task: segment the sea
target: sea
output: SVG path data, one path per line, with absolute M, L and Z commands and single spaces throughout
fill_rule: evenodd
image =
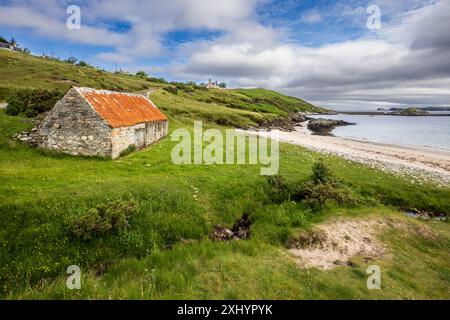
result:
M 450 116 L 432 116 L 416 117 L 400 116 L 378 115 L 352 115 L 341 114 L 337 115 L 329 115 L 311 116 L 314 118 L 320 118 L 342 120 L 349 122 L 356 123 L 356 125 L 347 126 L 335 128 L 333 131 L 334 136 L 350 139 L 373 142 L 377 143 L 446 151 L 450 151 Z

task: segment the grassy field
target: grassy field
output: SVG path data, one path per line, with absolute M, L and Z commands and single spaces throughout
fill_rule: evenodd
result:
M 324 156 L 293 145 L 281 144 L 280 173 L 290 186 L 310 180 L 313 166 L 321 158 L 355 201 L 347 205 L 330 204 L 319 210 L 313 210 L 302 202 L 285 201 L 275 202 L 268 194 L 268 180 L 260 175 L 259 166 L 243 165 L 180 166 L 172 163 L 171 152 L 176 143 L 167 138 L 147 149 L 116 160 L 76 157 L 46 153 L 26 146 L 12 139 L 12 134 L 34 126 L 31 119 L 8 116 L 0 109 L 0 289 L 0 297 L 6 299 L 226 299 L 450 299 L 450 224 L 446 222 L 419 221 L 403 216 L 404 208 L 415 208 L 450 214 L 450 189 L 427 185 L 414 185 L 410 181 L 332 156 Z M 209 126 L 222 130 L 228 126 L 249 126 L 298 110 L 314 110 L 307 102 L 261 89 L 249 90 L 205 91 L 201 89 L 161 84 L 150 96 L 170 118 L 171 131 L 181 127 L 190 129 L 194 119 L 203 120 Z M 382 218 L 393 225 L 378 236 L 386 247 L 386 254 L 370 262 L 355 258 L 351 266 L 340 266 L 331 271 L 299 268 L 286 246 L 288 240 L 303 231 L 338 217 L 344 219 Z M 93 209 L 119 201 L 134 204 L 136 211 L 125 228 L 86 239 L 74 235 L 72 222 Z M 63 89 L 70 85 L 61 80 L 49 81 L 28 73 L 18 74 L 11 59 L 23 59 L 24 69 L 36 67 L 30 56 L 16 56 L 0 51 L 0 65 L 9 80 L 0 79 L 0 86 L 4 92 L 18 86 L 17 79 L 25 78 L 20 85 L 38 87 L 46 83 Z M 252 222 L 250 239 L 225 243 L 211 241 L 208 236 L 216 225 L 228 227 L 245 214 L 249 214 Z M 100 80 L 117 85 L 116 76 L 121 78 L 125 89 L 135 91 L 154 86 L 136 77 L 108 74 Z M 366 288 L 366 269 L 369 264 L 378 264 L 382 269 L 382 290 L 371 291 Z M 66 268 L 76 264 L 82 268 L 82 290 L 72 292 L 66 288 Z M 65 65 L 83 85 L 96 86 L 99 81 L 92 71 Z M 61 75 L 51 60 L 47 73 Z M 433 238 L 418 232 L 421 228 L 429 228 Z M 409 227 L 397 229 L 399 224 Z M 27 74 L 35 79 L 26 80 Z
M 324 157 L 295 146 L 281 145 L 281 174 L 291 183 L 308 180 L 314 163 L 321 157 L 360 201 L 358 205 L 338 208 L 333 206 L 315 213 L 300 203 L 272 203 L 266 193 L 267 180 L 260 176 L 257 166 L 240 165 L 226 166 L 178 166 L 171 163 L 170 152 L 175 143 L 167 139 L 145 150 L 115 161 L 46 154 L 17 143 L 9 138 L 12 133 L 30 126 L 29 120 L 8 116 L 0 113 L 1 202 L 0 243 L 2 248 L 0 256 L 2 297 L 11 299 L 20 298 L 117 298 L 121 299 L 212 298 L 288 298 L 449 298 L 450 274 L 450 227 L 448 223 L 418 222 L 403 217 L 398 207 L 415 207 L 450 213 L 450 190 L 429 186 L 416 186 L 396 177 L 333 157 Z M 389 255 L 375 262 L 383 267 L 383 291 L 368 291 L 365 286 L 367 263 L 360 262 L 357 267 L 340 267 L 332 271 L 307 270 L 299 269 L 285 247 L 287 239 L 298 231 L 337 216 L 364 218 L 374 216 L 390 217 L 411 224 L 427 224 L 437 235 L 437 241 L 431 241 L 420 234 L 390 231 L 383 235 L 383 241 L 388 245 Z M 68 221 L 94 207 L 119 199 L 136 201 L 138 210 L 127 229 L 90 240 L 79 239 L 70 232 Z M 214 243 L 207 238 L 214 225 L 230 226 L 245 213 L 250 214 L 253 222 L 251 240 L 227 243 Z M 82 291 L 69 291 L 65 286 L 65 269 L 72 264 L 80 265 L 84 273 Z

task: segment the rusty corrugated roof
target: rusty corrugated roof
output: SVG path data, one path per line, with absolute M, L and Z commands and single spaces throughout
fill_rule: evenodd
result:
M 106 120 L 111 127 L 115 128 L 135 125 L 141 123 L 167 120 L 167 118 L 150 100 L 141 95 L 125 93 L 121 93 L 103 90 L 98 90 L 87 88 L 75 88 L 80 95 L 89 103 L 104 120 Z

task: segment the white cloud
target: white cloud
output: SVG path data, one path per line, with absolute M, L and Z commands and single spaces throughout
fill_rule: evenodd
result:
M 450 29 L 450 2 L 442 1 L 407 13 L 380 33 L 378 39 L 362 39 L 325 45 L 318 48 L 311 48 L 290 44 L 276 44 L 254 51 L 254 44 L 247 42 L 228 44 L 218 40 L 206 46 L 202 43 L 202 50 L 196 51 L 191 48 L 189 53 L 183 52 L 178 55 L 190 57 L 182 64 L 175 64 L 170 67 L 171 72 L 195 79 L 207 75 L 227 80 L 237 86 L 257 86 L 271 88 L 308 99 L 319 104 L 335 107 L 344 106 L 374 107 L 379 104 L 400 103 L 408 104 L 445 105 L 450 104 L 450 34 L 446 31 Z M 434 29 L 431 24 L 436 24 Z
M 232 0 L 220 1 L 198 0 L 169 0 L 165 1 L 153 0 L 132 0 L 128 1 L 116 0 L 96 0 L 90 1 L 81 6 L 82 25 L 80 30 L 68 30 L 65 25 L 67 17 L 66 8 L 70 3 L 65 1 L 47 0 L 17 0 L 11 5 L 0 6 L 0 25 L 29 29 L 40 36 L 83 44 L 113 47 L 115 51 L 102 53 L 97 57 L 103 57 L 109 59 L 113 57 L 133 59 L 155 56 L 167 53 L 161 43 L 162 36 L 167 32 L 188 29 L 203 29 L 216 30 L 239 34 L 253 30 L 259 33 L 265 28 L 251 21 L 256 3 L 262 0 Z M 105 28 L 100 27 L 104 21 L 125 21 L 131 24 L 131 30 L 124 33 L 111 31 Z
M 13 6 L 0 6 L 0 25 L 28 28 L 38 35 L 84 44 L 105 46 L 105 51 L 97 55 L 95 59 L 126 64 L 138 68 L 137 62 L 152 57 L 166 57 L 173 61 L 166 67 L 157 66 L 161 72 L 176 78 L 205 81 L 208 77 L 215 77 L 236 86 L 267 87 L 305 98 L 324 106 L 374 106 L 392 103 L 442 105 L 450 103 L 450 28 L 450 0 L 431 1 L 425 6 L 421 0 L 373 1 L 381 7 L 383 15 L 389 14 L 391 20 L 387 23 L 383 22 L 383 29 L 377 33 L 367 33 L 367 37 L 313 48 L 285 42 L 285 31 L 258 22 L 255 11 L 257 6 L 266 4 L 268 0 L 228 0 L 224 1 L 192 0 L 145 1 L 97 0 L 87 2 L 82 8 L 83 27 L 79 32 L 70 31 L 65 28 L 65 2 L 53 0 L 17 0 Z M 343 20 L 351 20 L 355 23 L 366 23 L 365 8 L 359 4 L 353 7 L 345 3 L 338 3 L 331 12 L 309 11 L 300 16 L 304 23 L 318 23 L 326 21 L 332 15 L 338 15 Z M 211 40 L 185 43 L 172 52 L 163 46 L 162 39 L 167 32 L 179 30 L 206 30 L 222 32 L 221 37 Z M 105 27 L 109 21 L 128 21 L 131 29 L 124 32 L 114 32 Z M 405 11 L 407 5 L 413 5 L 413 11 Z M 147 68 L 156 70 L 145 62 Z
M 62 39 L 82 44 L 95 45 L 116 46 L 126 41 L 126 38 L 122 35 L 111 32 L 105 29 L 97 28 L 84 25 L 80 30 L 70 30 L 66 27 L 65 20 L 59 20 L 51 16 L 45 15 L 27 7 L 17 6 L 12 7 L 0 7 L 0 24 L 15 27 L 27 28 L 39 35 L 49 37 L 55 39 Z M 64 18 L 65 11 L 62 12 Z
M 322 15 L 316 10 L 312 10 L 307 12 L 306 12 L 302 15 L 301 20 L 301 21 L 306 23 L 311 24 L 319 23 L 323 21 Z

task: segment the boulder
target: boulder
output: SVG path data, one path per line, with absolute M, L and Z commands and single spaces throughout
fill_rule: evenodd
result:
M 314 135 L 331 136 L 332 136 L 332 130 L 337 127 L 341 126 L 354 125 L 354 123 L 351 123 L 341 120 L 323 119 L 319 118 L 321 119 L 312 119 L 308 124 L 308 129 L 312 131 Z
M 218 226 L 215 226 L 214 231 L 210 235 L 210 239 L 215 241 L 219 241 L 242 240 L 250 238 L 250 228 L 252 223 L 250 220 L 248 215 L 244 215 L 242 218 L 237 221 L 233 226 L 231 230 L 229 229 Z
M 213 240 L 218 241 L 228 241 L 233 239 L 233 232 L 230 230 L 216 225 L 214 231 L 210 234 L 210 238 Z

